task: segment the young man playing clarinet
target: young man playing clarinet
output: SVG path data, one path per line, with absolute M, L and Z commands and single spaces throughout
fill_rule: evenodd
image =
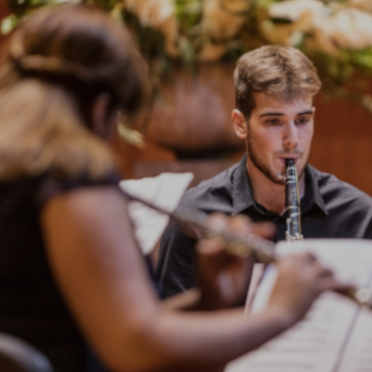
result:
M 272 46 L 264 46 L 243 55 L 239 60 L 234 74 L 235 94 L 235 108 L 232 113 L 232 120 L 236 134 L 240 138 L 246 141 L 246 153 L 239 163 L 190 190 L 184 195 L 181 204 L 188 207 L 201 210 L 207 213 L 219 211 L 228 215 L 245 214 L 255 221 L 270 221 L 276 225 L 275 241 L 284 240 L 286 228 L 285 203 L 285 178 L 284 174 L 286 159 L 293 159 L 297 170 L 301 203 L 302 234 L 306 238 L 372 238 L 372 199 L 356 188 L 339 180 L 333 175 L 321 172 L 307 164 L 314 130 L 315 109 L 313 105 L 313 97 L 322 87 L 315 68 L 310 60 L 298 50 L 290 47 Z M 167 297 L 194 286 L 195 276 L 194 240 L 187 236 L 175 226 L 169 226 L 162 238 L 157 273 L 157 278 L 164 290 L 164 296 Z

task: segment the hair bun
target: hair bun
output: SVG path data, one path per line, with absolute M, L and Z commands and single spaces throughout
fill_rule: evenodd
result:
M 96 72 L 94 75 L 84 66 L 53 56 L 47 56 L 39 54 L 26 54 L 21 41 L 19 37 L 15 37 L 9 48 L 9 57 L 12 62 L 21 73 L 26 75 L 30 75 L 34 74 L 40 77 L 71 78 L 75 79 L 87 85 L 98 83 L 101 81 L 100 74 Z

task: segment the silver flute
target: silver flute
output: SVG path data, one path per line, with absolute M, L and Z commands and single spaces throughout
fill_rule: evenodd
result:
M 277 258 L 275 251 L 275 244 L 272 242 L 252 234 L 248 236 L 242 237 L 229 231 L 223 223 L 211 225 L 207 220 L 208 216 L 203 212 L 192 210 L 182 206 L 178 206 L 174 212 L 170 212 L 162 208 L 121 190 L 124 195 L 129 199 L 140 203 L 163 214 L 167 215 L 182 225 L 194 227 L 205 236 L 209 238 L 213 237 L 217 237 L 223 241 L 226 251 L 233 255 L 245 258 L 251 256 L 255 257 L 258 262 L 267 264 L 276 262 Z M 347 297 L 358 304 L 372 310 L 372 292 L 371 288 L 352 288 L 339 293 Z
M 292 159 L 286 159 L 285 182 L 285 210 L 287 230 L 286 231 L 286 241 L 303 241 L 303 236 L 301 232 L 301 213 L 299 191 L 297 172 L 294 160 Z

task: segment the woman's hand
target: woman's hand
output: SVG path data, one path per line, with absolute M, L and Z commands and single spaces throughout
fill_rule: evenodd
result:
M 254 258 L 241 258 L 227 253 L 222 240 L 218 238 L 201 240 L 197 245 L 198 259 L 198 281 L 202 292 L 201 299 L 201 307 L 206 310 L 216 310 L 244 304 L 248 289 L 254 263 Z M 220 214 L 212 214 L 209 220 L 209 225 L 214 226 L 223 224 L 224 229 L 243 237 L 252 234 L 258 235 L 265 238 L 271 237 L 274 231 L 274 226 L 269 223 L 262 223 L 256 224 L 251 222 L 247 216 L 239 215 L 230 218 Z
M 329 290 L 341 290 L 345 287 L 336 281 L 331 271 L 321 265 L 314 255 L 309 253 L 293 256 L 288 256 L 279 260 L 277 264 L 279 272 L 269 303 L 269 309 L 275 312 L 283 314 L 285 320 L 291 325 L 301 319 L 305 314 L 315 299 L 323 292 Z

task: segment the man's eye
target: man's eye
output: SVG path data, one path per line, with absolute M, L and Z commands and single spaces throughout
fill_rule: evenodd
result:
M 280 123 L 280 120 L 276 119 L 269 119 L 265 121 L 267 122 L 266 123 L 269 125 L 280 125 L 281 121 Z
M 296 120 L 296 124 L 301 125 L 307 124 L 309 122 L 309 118 L 301 118 Z

